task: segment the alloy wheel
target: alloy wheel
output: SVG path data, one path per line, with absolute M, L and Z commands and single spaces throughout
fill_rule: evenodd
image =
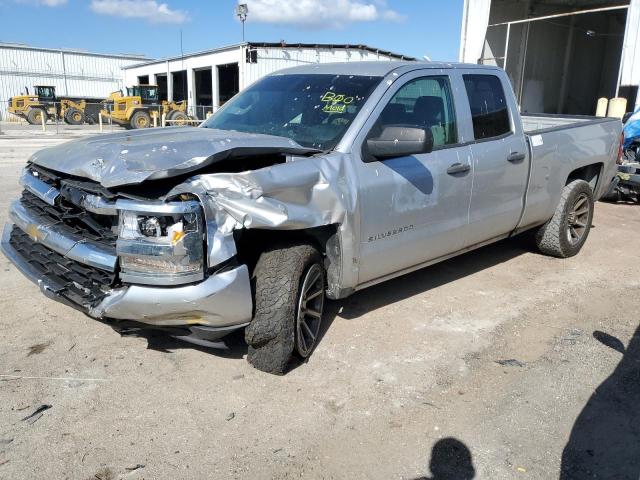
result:
M 577 198 L 568 214 L 566 232 L 568 241 L 573 245 L 578 244 L 583 238 L 588 226 L 587 224 L 589 220 L 591 207 L 587 194 L 582 193 Z
M 304 358 L 308 357 L 312 351 L 317 340 L 322 320 L 324 301 L 324 272 L 320 264 L 314 263 L 307 271 L 303 278 L 301 286 L 296 319 L 295 347 L 298 354 Z

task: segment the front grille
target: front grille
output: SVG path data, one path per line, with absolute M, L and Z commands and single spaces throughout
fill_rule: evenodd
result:
M 28 191 L 24 189 L 21 199 L 22 205 L 41 219 L 42 223 L 52 223 L 70 236 L 80 235 L 89 243 L 93 243 L 106 248 L 115 250 L 117 237 L 112 229 L 117 217 L 94 215 L 64 200 L 55 206 L 50 205 Z
M 9 243 L 22 258 L 26 262 L 38 273 L 40 278 L 60 295 L 75 304 L 86 310 L 102 301 L 115 281 L 115 274 L 91 267 L 65 257 L 39 243 L 35 242 L 25 233 L 18 228 L 14 228 L 11 233 Z

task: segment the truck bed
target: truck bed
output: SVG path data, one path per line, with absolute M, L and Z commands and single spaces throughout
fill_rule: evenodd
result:
M 570 173 L 582 168 L 588 169 L 584 173 L 592 187 L 595 200 L 599 199 L 606 191 L 616 173 L 615 159 L 619 143 L 620 127 L 620 120 L 616 118 L 540 114 L 522 116 L 523 129 L 528 140 L 531 159 L 529 181 L 526 197 L 526 204 L 521 225 L 528 225 L 550 218 L 559 202 L 561 192 Z
M 580 126 L 582 126 L 586 123 L 597 123 L 613 121 L 616 119 L 605 117 L 601 117 L 577 115 L 541 114 L 529 114 L 527 115 L 521 115 L 523 129 L 525 133 L 530 135 L 542 133 L 550 131 Z

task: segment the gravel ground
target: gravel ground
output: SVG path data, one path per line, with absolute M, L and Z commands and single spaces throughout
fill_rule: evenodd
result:
M 640 332 L 638 328 L 640 277 L 632 254 L 640 226 L 640 206 L 598 203 L 593 228 L 584 250 L 573 259 L 559 260 L 536 254 L 525 237 L 505 241 L 358 293 L 344 301 L 330 303 L 324 336 L 311 359 L 282 378 L 255 371 L 243 359 L 247 349 L 238 338 L 227 352 L 215 352 L 156 335 L 122 337 L 107 325 L 45 298 L 4 259 L 0 257 L 0 473 L 1 479 L 199 479 L 203 478 L 448 479 L 558 479 L 563 464 L 566 479 L 599 478 L 639 479 L 640 473 Z M 18 194 L 18 172 L 32 151 L 66 140 L 64 135 L 6 134 L 0 136 L 0 220 L 6 221 L 8 202 Z M 52 406 L 34 417 L 22 420 L 42 405 Z

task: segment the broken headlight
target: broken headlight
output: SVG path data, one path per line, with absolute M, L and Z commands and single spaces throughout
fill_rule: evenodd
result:
M 158 285 L 174 285 L 198 281 L 204 279 L 204 233 L 203 220 L 200 207 L 196 201 L 171 203 L 163 205 L 150 206 L 132 204 L 130 209 L 120 210 L 119 219 L 119 234 L 116 247 L 120 265 L 120 276 L 123 282 Z

